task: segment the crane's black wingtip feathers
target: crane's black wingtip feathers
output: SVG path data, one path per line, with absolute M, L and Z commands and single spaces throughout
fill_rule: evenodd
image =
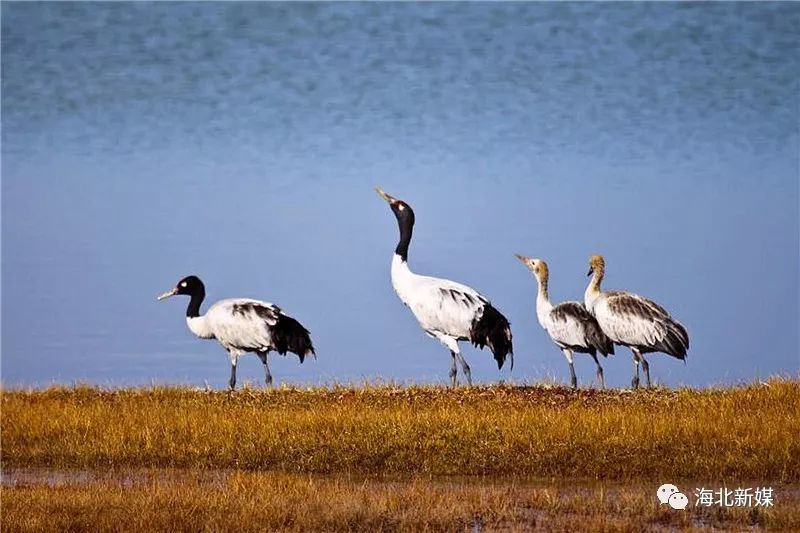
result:
M 689 346 L 689 340 L 688 333 L 684 326 L 678 322 L 673 320 L 668 320 L 666 325 L 667 327 L 667 334 L 654 348 L 658 351 L 665 353 L 685 362 L 687 357 L 687 353 Z
M 276 323 L 273 329 L 273 341 L 275 345 L 275 350 L 282 355 L 291 352 L 297 354 L 302 364 L 307 355 L 315 355 L 315 351 L 310 336 L 310 332 L 296 320 L 286 315 L 280 314 Z
M 614 345 L 612 341 L 606 336 L 601 332 L 602 337 L 598 338 L 594 346 L 604 357 L 607 357 L 614 354 Z
M 492 305 L 487 303 L 484 307 L 480 316 L 473 322 L 470 333 L 470 341 L 476 346 L 482 349 L 483 347 L 488 345 L 493 354 L 498 366 L 501 370 L 508 354 L 513 354 L 512 334 L 510 324 L 506 318 L 496 309 Z

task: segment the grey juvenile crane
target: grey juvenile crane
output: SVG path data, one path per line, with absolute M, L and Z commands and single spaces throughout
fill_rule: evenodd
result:
M 597 377 L 601 387 L 604 387 L 603 369 L 597 357 L 597 351 L 604 356 L 614 353 L 613 343 L 602 331 L 596 320 L 586 309 L 583 303 L 575 301 L 566 301 L 554 306 L 550 301 L 548 288 L 549 274 L 548 264 L 544 260 L 515 255 L 521 262 L 532 271 L 538 282 L 538 292 L 536 307 L 538 321 L 554 342 L 562 351 L 569 365 L 572 386 L 577 388 L 577 380 L 574 368 L 573 353 L 588 353 L 594 359 L 597 369 Z
M 603 331 L 614 343 L 629 347 L 633 353 L 635 371 L 632 381 L 632 388 L 639 388 L 639 365 L 643 366 L 648 388 L 651 384 L 649 364 L 643 356 L 645 353 L 662 352 L 685 361 L 689 344 L 689 336 L 684 326 L 670 316 L 665 309 L 653 301 L 633 293 L 621 291 L 602 291 L 600 286 L 604 276 L 605 268 L 604 257 L 594 254 L 590 259 L 589 275 L 591 279 L 585 291 L 584 300 L 587 309 L 593 314 Z

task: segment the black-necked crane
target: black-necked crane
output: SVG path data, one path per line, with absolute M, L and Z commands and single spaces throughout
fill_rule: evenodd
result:
M 454 388 L 457 383 L 457 360 L 467 380 L 471 386 L 471 371 L 459 348 L 458 342 L 467 340 L 477 347 L 489 346 L 500 370 L 508 356 L 513 370 L 513 357 L 512 334 L 509 322 L 486 298 L 470 287 L 449 280 L 419 275 L 411 271 L 407 263 L 409 246 L 415 220 L 414 212 L 408 204 L 377 188 L 377 192 L 387 201 L 398 222 L 400 236 L 391 264 L 391 279 L 393 287 L 400 299 L 412 312 L 426 334 L 438 340 L 450 350 L 452 361 L 450 376 Z
M 651 384 L 649 366 L 643 355 L 649 353 L 662 352 L 685 361 L 689 344 L 689 336 L 684 326 L 671 317 L 665 309 L 651 300 L 630 292 L 618 291 L 601 291 L 601 285 L 605 271 L 605 261 L 601 255 L 593 255 L 590 259 L 590 268 L 588 274 L 591 278 L 584 295 L 584 304 L 596 319 L 604 333 L 615 343 L 629 347 L 633 353 L 635 371 L 632 381 L 632 388 L 639 387 L 639 365 L 643 366 L 648 388 Z
M 158 301 L 177 295 L 188 295 L 190 299 L 186 312 L 186 319 L 189 330 L 199 338 L 208 339 L 216 339 L 228 352 L 231 363 L 230 388 L 235 389 L 237 363 L 240 356 L 246 353 L 255 353 L 262 361 L 265 372 L 265 381 L 268 386 L 273 383 L 268 363 L 268 355 L 271 350 L 283 355 L 289 352 L 297 354 L 302 364 L 306 356 L 315 354 L 309 331 L 293 318 L 283 313 L 281 309 L 273 304 L 258 300 L 242 298 L 223 299 L 213 304 L 204 315 L 200 315 L 200 307 L 205 297 L 205 286 L 197 276 L 192 275 L 181 279 L 174 288 L 158 296 Z
M 540 259 L 517 255 L 516 256 L 534 275 L 538 283 L 538 293 L 536 303 L 536 310 L 538 321 L 554 342 L 561 350 L 569 365 L 572 386 L 577 388 L 577 379 L 574 368 L 573 353 L 588 353 L 594 359 L 597 369 L 597 377 L 601 387 L 604 387 L 603 369 L 597 357 L 597 351 L 604 356 L 614 353 L 613 343 L 602 331 L 595 318 L 588 312 L 583 303 L 575 301 L 567 301 L 554 305 L 550 302 L 548 286 L 549 280 L 549 271 L 547 263 Z

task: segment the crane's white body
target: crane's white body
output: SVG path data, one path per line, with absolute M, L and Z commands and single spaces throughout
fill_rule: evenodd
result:
M 540 324 L 554 342 L 561 348 L 573 346 L 588 346 L 587 335 L 587 330 L 585 322 L 579 314 L 574 312 L 574 306 L 583 307 L 582 303 L 570 301 L 563 302 L 554 307 L 542 294 L 537 297 L 537 317 Z
M 244 298 L 232 298 L 221 300 L 213 304 L 204 315 L 186 318 L 188 329 L 198 337 L 206 339 L 215 339 L 226 348 L 231 356 L 232 361 L 248 351 L 268 351 L 274 347 L 272 337 L 271 327 L 277 324 L 278 316 L 281 312 L 280 308 L 269 302 Z M 264 310 L 257 314 L 256 309 Z
M 429 335 L 439 340 L 452 351 L 459 353 L 457 341 L 469 339 L 472 324 L 480 316 L 488 300 L 473 289 L 465 285 L 446 279 L 419 275 L 412 272 L 407 263 L 396 253 L 392 258 L 391 271 L 391 279 L 394 290 L 403 303 L 410 309 L 424 331 Z
M 653 301 L 630 292 L 616 291 L 599 292 L 590 294 L 588 289 L 584 299 L 586 307 L 596 319 L 605 334 L 615 343 L 627 346 L 637 346 L 642 347 L 644 352 L 645 347 L 654 347 L 665 341 L 671 332 L 675 322 L 667 311 Z

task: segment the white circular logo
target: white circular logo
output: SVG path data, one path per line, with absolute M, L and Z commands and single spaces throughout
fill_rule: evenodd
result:
M 679 510 L 683 510 L 687 508 L 688 502 L 688 497 L 684 494 L 679 492 L 675 492 L 669 497 L 668 502 L 670 506 L 674 509 Z
M 670 496 L 675 493 L 679 493 L 679 489 L 675 485 L 671 484 L 662 484 L 657 490 L 657 496 L 661 504 L 665 504 L 668 503 Z

